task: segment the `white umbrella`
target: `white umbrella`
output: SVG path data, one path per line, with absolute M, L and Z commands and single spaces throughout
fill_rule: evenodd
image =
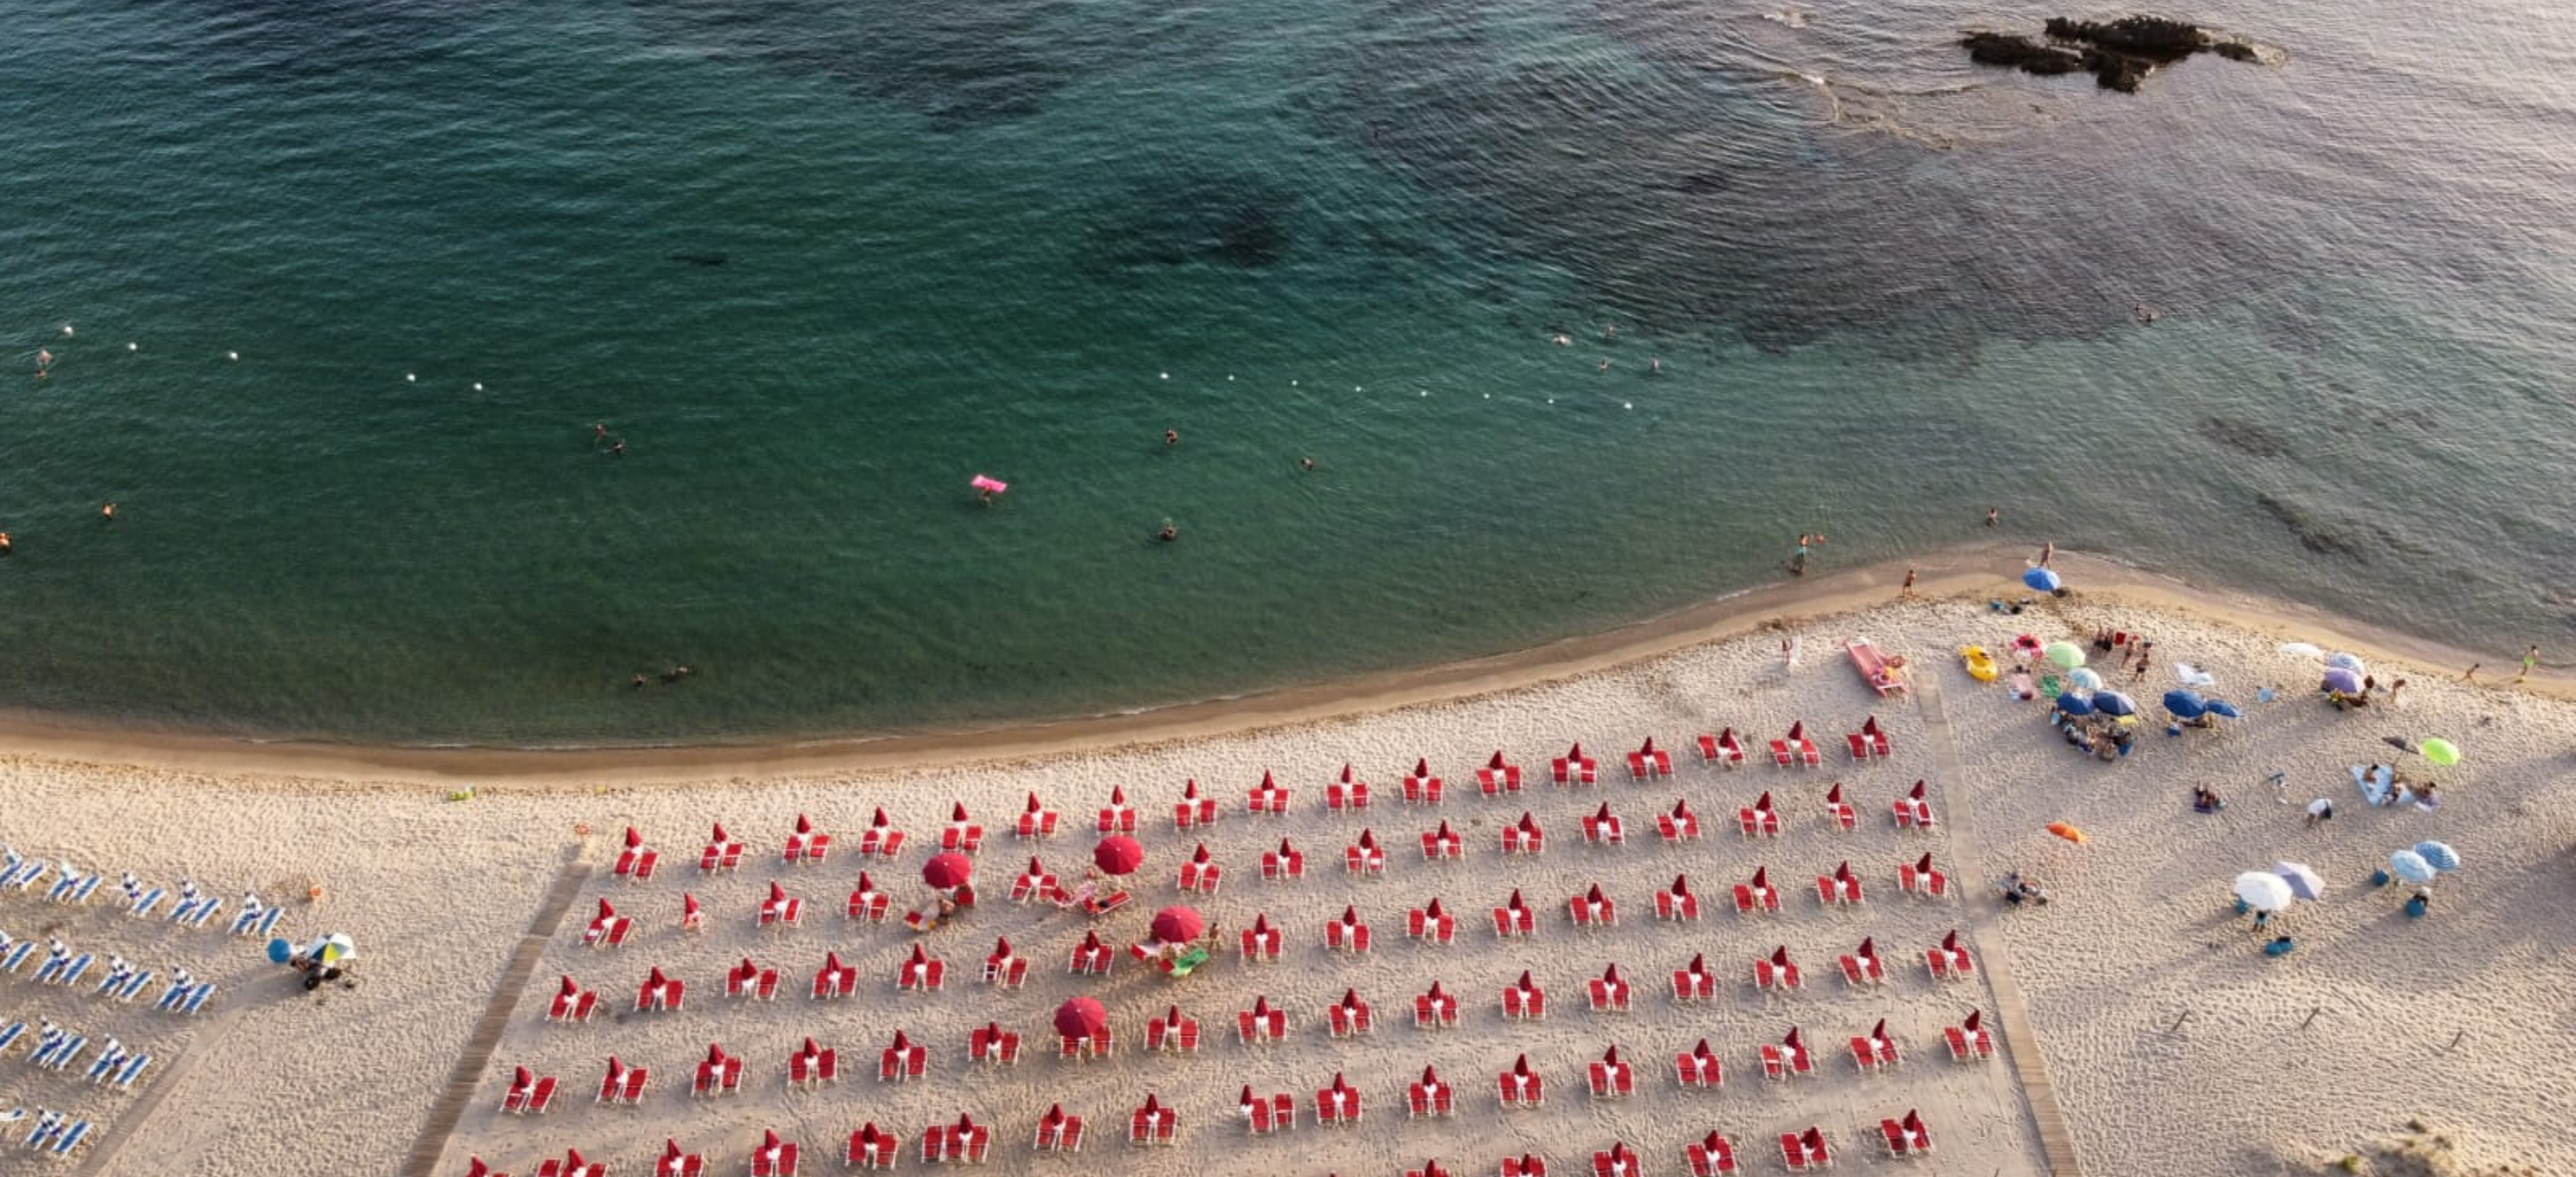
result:
M 2347 652 L 2340 652 L 2327 657 L 2326 664 L 2329 668 L 2338 668 L 2347 669 L 2356 676 L 2368 675 L 2366 664 L 2357 656 Z
M 2216 687 L 2216 678 L 2190 662 L 2177 663 L 2175 668 L 2178 679 L 2187 687 Z
M 2303 863 L 2276 861 L 2272 868 L 2274 874 L 2288 884 L 2291 891 L 2297 898 L 2313 901 L 2321 899 L 2326 887 L 2325 881 L 2314 869 Z
M 2250 871 L 2239 875 L 2235 881 L 2233 890 L 2237 898 L 2254 910 L 2262 912 L 2274 912 L 2287 908 L 2295 898 L 2290 884 L 2277 874 L 2260 871 Z
M 2312 659 L 2323 658 L 2323 651 L 2318 646 L 2304 642 L 2289 642 L 2281 644 L 2278 648 L 2280 653 L 2291 656 Z

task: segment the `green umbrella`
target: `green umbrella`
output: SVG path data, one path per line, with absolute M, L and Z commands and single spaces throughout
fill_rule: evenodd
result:
M 2043 652 L 2048 661 L 2059 667 L 2071 669 L 2085 664 L 2086 656 L 2082 649 L 2073 643 L 2065 641 L 2058 641 L 2047 644 Z
M 2418 750 L 2424 758 L 2436 765 L 2446 767 L 2455 765 L 2461 760 L 2461 753 L 2455 745 L 2445 739 L 2437 738 L 2429 738 L 2420 742 Z

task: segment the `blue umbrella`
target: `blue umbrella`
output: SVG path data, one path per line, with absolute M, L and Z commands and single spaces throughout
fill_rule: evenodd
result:
M 2340 691 L 2349 694 L 2358 694 L 2362 688 L 2361 676 L 2355 672 L 2345 668 L 2337 667 L 2325 672 L 2320 689 Z
M 2134 701 L 2128 696 L 2119 692 L 2097 692 L 2093 699 L 2095 709 L 2105 714 L 2117 716 L 2126 716 L 2135 714 L 2137 709 Z
M 2092 668 L 2079 666 L 2068 672 L 2068 682 L 2075 688 L 2085 690 L 2100 690 L 2104 684 L 2101 675 Z
M 2443 842 L 2428 840 L 2415 845 L 2413 852 L 2421 857 L 2437 871 L 2452 872 L 2461 869 L 2461 859 L 2455 850 Z
M 2364 675 L 2368 673 L 2365 663 L 2355 655 L 2347 652 L 2339 652 L 2328 657 L 2325 661 L 2326 667 L 2333 668 L 2346 669 L 2357 675 Z
M 2424 856 L 2411 850 L 2402 850 L 2392 854 L 2389 861 L 2391 871 L 2399 877 L 2409 882 L 2419 884 L 2430 883 L 2436 877 L 2437 871 Z
M 2209 713 L 2230 719 L 2237 719 L 2242 718 L 2242 712 L 2233 704 L 2222 699 L 2211 699 L 2206 701 L 2206 709 Z
M 272 963 L 285 964 L 290 960 L 293 954 L 293 947 L 287 939 L 275 938 L 268 943 L 266 950 L 267 957 Z
M 2060 576 L 2049 568 L 2034 567 L 2026 571 L 2022 579 L 2024 584 L 2035 591 L 2054 592 L 2058 590 L 2062 583 Z
M 2070 691 L 2060 695 L 2055 702 L 2057 709 L 2071 715 L 2080 716 L 2092 714 L 2095 710 L 2094 701 L 2081 694 Z
M 2162 700 L 2164 708 L 2178 719 L 2197 719 L 2209 710 L 2208 706 L 2196 693 L 2186 690 L 2176 690 L 2167 693 Z

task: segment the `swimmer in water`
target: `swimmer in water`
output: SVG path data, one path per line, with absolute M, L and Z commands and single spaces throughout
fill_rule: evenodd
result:
M 1650 374 L 1660 374 L 1660 360 L 1655 358 L 1650 358 Z
M 1607 324 L 1604 329 L 1604 336 L 1605 340 L 1616 340 L 1616 329 L 1615 324 Z
M 626 450 L 625 444 L 621 438 L 613 443 L 610 449 L 611 456 L 622 458 Z
M 12 553 L 11 539 L 8 532 L 0 532 L 0 556 L 6 556 Z
M 2133 315 L 2140 323 L 2154 323 L 2160 318 L 2160 312 L 2154 308 L 2142 302 L 2137 304 L 2133 308 Z
M 1302 471 L 1312 471 L 1315 467 L 1315 461 L 1310 457 L 1301 457 L 1300 462 Z
M 114 502 L 108 502 L 102 505 L 102 515 L 103 521 L 110 523 L 115 522 L 117 506 Z
M 690 667 L 683 665 L 678 665 L 660 675 L 662 683 L 668 684 L 677 682 L 693 673 Z
M 1605 357 L 1601 361 L 1597 370 L 1605 373 L 1609 370 L 1611 363 L 1609 359 Z
M 633 677 L 631 683 L 631 689 L 638 690 L 642 690 L 648 685 L 648 681 L 645 675 L 641 673 L 636 673 Z
M 1571 342 L 1570 336 L 1564 333 L 1558 333 L 1553 336 L 1551 341 L 1556 345 L 1561 347 L 1566 346 L 1570 346 Z
M 1162 525 L 1157 536 L 1158 540 L 1165 543 L 1176 542 L 1179 535 L 1176 525 L 1167 519 Z
M 1180 436 L 1175 429 L 1167 429 L 1164 435 L 1164 440 L 1167 447 L 1176 446 L 1180 440 Z
M 608 439 L 608 428 L 604 422 L 595 422 L 594 427 L 594 442 Z

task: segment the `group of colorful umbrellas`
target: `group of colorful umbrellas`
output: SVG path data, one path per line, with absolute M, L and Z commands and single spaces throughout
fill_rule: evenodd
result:
M 2163 707 L 2177 719 L 2194 720 L 2210 715 L 2233 719 L 2242 717 L 2242 711 L 2227 700 L 2205 697 L 2194 691 L 2186 689 L 2178 689 L 2166 693 L 2162 700 Z
M 2318 901 L 2324 896 L 2326 885 L 2321 875 L 2307 864 L 2277 860 L 2268 871 L 2251 871 L 2240 874 L 2233 885 L 2233 893 L 2246 907 L 2259 912 L 2277 912 L 2286 909 L 2295 900 Z
M 2418 885 L 2431 883 L 2440 874 L 2461 870 L 2462 860 L 2455 850 L 2446 843 L 2428 840 L 2416 844 L 2413 848 L 2392 853 L 2389 862 L 2389 870 L 2399 878 Z

